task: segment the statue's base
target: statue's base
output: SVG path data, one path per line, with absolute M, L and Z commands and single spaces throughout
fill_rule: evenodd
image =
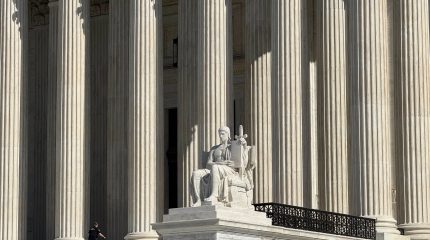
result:
M 376 240 L 410 240 L 410 237 L 397 234 L 389 233 L 377 233 L 376 236 Z
M 279 227 L 271 225 L 271 219 L 266 218 L 266 214 L 261 212 L 256 212 L 251 209 L 223 207 L 225 206 L 211 205 L 213 206 L 207 206 L 184 208 L 169 209 L 169 214 L 163 216 L 163 222 L 159 223 L 153 224 L 153 229 L 157 231 L 163 240 L 196 240 L 200 239 L 211 240 L 260 240 L 295 239 L 299 240 L 322 239 L 334 239 L 338 240 L 347 239 L 360 239 L 354 238 L 314 232 Z

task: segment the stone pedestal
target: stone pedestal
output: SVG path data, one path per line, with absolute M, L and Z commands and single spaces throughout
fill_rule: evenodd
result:
M 169 214 L 164 215 L 162 223 L 153 224 L 153 227 L 164 240 L 193 239 L 261 239 L 259 236 L 259 226 L 271 226 L 271 220 L 266 217 L 266 213 L 256 212 L 251 209 L 238 209 L 220 206 L 205 206 L 189 208 L 183 208 L 169 209 Z
M 271 219 L 267 218 L 265 213 L 257 212 L 252 209 L 231 208 L 222 206 L 215 206 L 206 206 L 186 208 L 169 209 L 169 214 L 163 216 L 163 222 L 152 224 L 152 228 L 157 231 L 163 240 L 188 240 L 192 239 L 223 240 L 230 240 L 234 239 L 247 240 L 292 239 L 296 240 L 319 239 L 359 239 L 357 238 L 347 237 L 327 234 L 280 227 L 271 225 Z M 383 239 L 393 239 L 391 238 L 380 238 Z
M 380 232 L 382 233 L 376 233 L 376 240 L 409 240 L 410 238 L 410 237 L 397 234 L 393 233 Z

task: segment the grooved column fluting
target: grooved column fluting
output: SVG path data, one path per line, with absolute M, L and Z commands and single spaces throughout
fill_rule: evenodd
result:
M 219 143 L 218 132 L 218 128 L 222 126 L 227 126 L 230 118 L 229 114 L 232 108 L 231 97 L 227 95 L 231 92 L 231 68 L 227 65 L 232 62 L 229 60 L 232 46 L 229 36 L 231 29 L 228 25 L 232 23 L 228 19 L 231 8 L 231 0 L 198 0 L 198 42 L 197 46 L 198 62 L 198 103 L 199 149 L 200 159 L 205 158 L 206 154 L 201 153 L 210 151 L 210 147 Z
M 319 184 L 320 208 L 329 211 L 344 213 L 348 213 L 348 189 L 347 122 L 347 69 L 346 46 L 346 14 L 344 0 L 321 0 L 317 1 L 318 25 L 318 34 L 319 38 L 318 43 L 319 48 L 317 64 L 318 84 L 318 95 L 319 99 L 318 110 L 318 129 L 321 142 L 319 142 Z
M 161 181 L 162 177 L 157 177 L 158 164 L 161 164 L 159 156 L 159 136 L 157 137 L 159 127 L 157 122 L 160 109 L 158 86 L 163 81 L 160 77 L 159 58 L 162 41 L 160 31 L 162 14 L 161 9 L 161 0 L 144 1 L 138 0 L 130 0 L 129 59 L 129 102 L 128 149 L 128 234 L 125 239 L 158 239 L 156 232 L 152 230 L 151 224 L 156 222 L 157 216 L 157 208 L 161 203 L 157 198 L 158 191 L 164 191 L 157 188 L 157 182 Z
M 48 68 L 47 100 L 47 140 L 47 152 L 46 185 L 46 239 L 55 239 L 55 194 L 56 160 L 56 119 L 57 83 L 57 49 L 58 27 L 58 2 L 49 2 L 49 23 Z
M 179 206 L 190 206 L 190 192 L 189 188 L 191 175 L 194 170 L 204 167 L 199 157 L 198 144 L 198 133 L 197 97 L 198 93 L 197 84 L 197 52 L 192 50 L 197 46 L 197 29 L 198 25 L 197 20 L 197 4 L 199 0 L 178 0 L 178 16 L 179 20 L 178 29 L 178 40 L 179 44 L 178 53 L 179 74 L 178 85 L 178 158 L 179 162 L 178 167 L 179 179 L 178 184 L 179 202 Z
M 249 134 L 248 144 L 255 146 L 256 158 L 258 169 L 255 173 L 255 179 L 254 202 L 272 202 L 272 127 L 271 94 L 271 14 L 271 1 L 252 0 L 248 0 L 245 6 L 246 29 L 245 44 L 246 60 L 245 103 L 246 119 L 245 128 Z
M 302 79 L 303 69 L 302 62 L 303 52 L 302 45 L 303 23 L 303 0 L 272 0 L 272 91 L 273 133 L 273 173 L 274 201 L 289 204 L 300 206 L 303 204 L 303 164 L 302 123 Z
M 33 239 L 46 239 L 45 233 L 46 219 L 46 197 L 45 193 L 46 181 L 46 174 L 44 174 L 47 166 L 46 157 L 46 102 L 46 88 L 48 72 L 48 67 L 47 63 L 48 59 L 48 25 L 33 27 L 29 32 L 28 63 L 28 74 L 29 72 L 27 91 L 24 93 L 29 100 L 26 115 L 28 126 L 27 138 L 28 142 L 28 176 L 28 191 L 27 195 L 28 203 L 28 209 L 27 213 L 29 221 L 31 218 L 33 222 L 28 229 Z
M 55 238 L 60 239 L 83 239 L 87 231 L 86 213 L 87 194 L 85 170 L 87 149 L 86 142 L 86 131 L 89 131 L 86 124 L 85 108 L 87 103 L 87 61 L 88 56 L 86 50 L 89 38 L 89 1 L 75 0 L 58 0 L 58 29 L 57 102 L 56 157 L 56 171 Z
M 377 218 L 377 232 L 398 233 L 396 229 L 396 222 L 392 217 L 391 168 L 393 162 L 391 144 L 391 121 L 389 109 L 390 99 L 390 90 L 388 57 L 387 0 L 359 0 L 350 2 L 350 42 L 350 83 L 351 115 L 350 119 L 351 143 L 351 173 L 353 177 L 353 199 L 351 209 L 354 214 Z
M 397 106 L 400 110 L 398 119 L 399 139 L 398 152 L 399 162 L 399 198 L 400 210 L 398 214 L 401 226 L 405 231 L 405 235 L 410 235 L 412 239 L 430 239 L 430 83 L 429 72 L 430 68 L 429 41 L 429 2 L 425 0 L 400 0 L 398 4 L 400 13 L 399 19 L 400 25 L 398 40 L 398 74 L 397 93 L 401 100 Z
M 0 142 L 1 146 L 0 165 L 0 239 L 9 239 L 13 240 L 26 239 L 25 233 L 21 225 L 25 225 L 26 219 L 22 219 L 25 215 L 22 199 L 26 199 L 25 190 L 25 179 L 21 175 L 25 165 L 25 160 L 23 140 L 23 134 L 21 122 L 25 116 L 24 102 L 25 86 L 24 88 L 26 74 L 25 71 L 25 55 L 27 36 L 27 14 L 26 9 L 27 5 L 27 1 L 19 0 L 4 0 L 0 2 L 0 98 Z
M 128 174 L 127 153 L 128 109 L 129 53 L 129 40 L 128 36 L 129 32 L 129 0 L 110 0 L 109 30 L 109 57 L 108 94 L 107 141 L 107 227 L 107 235 L 113 239 L 122 239 L 127 233 L 127 201 L 127 176 Z

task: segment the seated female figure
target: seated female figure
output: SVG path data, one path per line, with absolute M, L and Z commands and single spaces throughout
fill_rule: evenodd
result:
M 214 203 L 227 201 L 228 195 L 228 177 L 231 176 L 238 175 L 237 169 L 233 168 L 233 163 L 231 159 L 230 129 L 227 127 L 221 127 L 218 131 L 221 142 L 220 144 L 212 147 L 209 153 L 206 169 L 202 169 L 194 171 L 191 180 L 191 193 L 193 200 L 193 206 L 201 205 L 201 198 L 208 202 Z

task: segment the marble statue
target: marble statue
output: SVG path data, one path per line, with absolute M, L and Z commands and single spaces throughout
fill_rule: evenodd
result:
M 205 169 L 198 169 L 192 173 L 191 183 L 192 206 L 220 204 L 232 207 L 250 207 L 252 202 L 252 195 L 253 183 L 252 172 L 255 167 L 255 162 L 249 160 L 248 154 L 251 147 L 247 145 L 246 139 L 247 135 L 243 133 L 243 126 L 239 127 L 239 136 L 236 136 L 233 142 L 230 138 L 230 130 L 227 126 L 219 128 L 218 132 L 221 143 L 212 147 L 209 153 Z

